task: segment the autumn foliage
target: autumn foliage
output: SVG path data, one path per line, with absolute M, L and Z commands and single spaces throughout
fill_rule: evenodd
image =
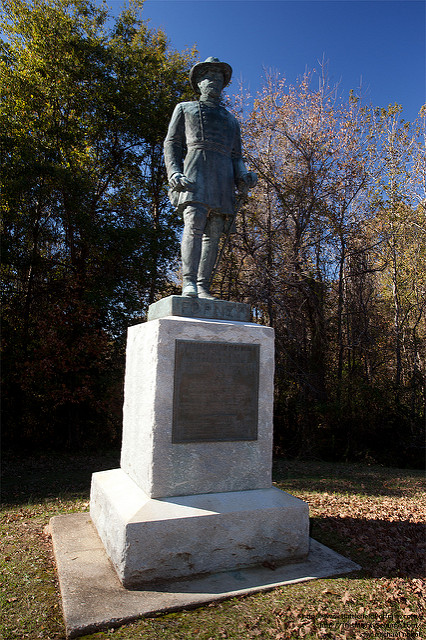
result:
M 276 333 L 276 374 L 275 429 L 277 449 L 286 455 L 320 456 L 341 459 L 372 458 L 387 464 L 421 464 L 424 457 L 426 253 L 424 153 L 424 118 L 412 125 L 403 121 L 397 106 L 381 110 L 363 106 L 360 98 L 352 94 L 347 102 L 340 100 L 337 88 L 329 86 L 325 77 L 307 73 L 294 88 L 278 77 L 270 77 L 250 108 L 243 94 L 236 109 L 240 112 L 248 162 L 259 175 L 259 183 L 239 215 L 237 234 L 231 238 L 215 286 L 220 296 L 248 302 L 254 310 L 256 321 L 273 326 Z
M 6 37 L 1 44 L 2 244 L 3 435 L 6 443 L 22 447 L 109 445 L 120 436 L 125 332 L 129 323 L 136 321 L 166 282 L 176 260 L 180 222 L 169 207 L 162 155 L 162 140 L 174 104 L 184 96 L 193 54 L 170 51 L 165 34 L 149 30 L 139 17 L 137 1 L 108 24 L 108 12 L 84 0 L 6 0 L 3 25 Z
M 3 28 L 8 37 L 1 43 L 2 244 L 3 370 L 3 434 L 7 444 L 20 447 L 110 445 L 120 440 L 125 336 L 127 325 L 144 320 L 148 304 L 161 296 L 176 292 L 181 222 L 170 208 L 161 147 L 174 104 L 189 97 L 187 75 L 195 52 L 172 52 L 163 33 L 151 31 L 139 17 L 137 0 L 110 24 L 106 12 L 85 0 L 5 0 Z M 236 233 L 230 239 L 213 285 L 219 297 L 249 303 L 255 322 L 274 326 L 276 338 L 275 451 L 290 456 L 369 460 L 390 464 L 421 465 L 424 457 L 426 256 L 424 109 L 415 123 L 403 122 L 398 105 L 380 109 L 368 106 L 354 93 L 345 101 L 323 74 L 306 74 L 293 87 L 277 76 L 267 77 L 262 91 L 252 100 L 243 95 L 232 106 L 240 120 L 248 165 L 259 175 L 259 183 L 239 212 Z

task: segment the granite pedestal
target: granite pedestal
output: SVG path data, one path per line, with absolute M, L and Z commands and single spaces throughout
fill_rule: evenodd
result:
M 123 585 L 134 588 L 148 583 L 252 566 L 264 562 L 284 563 L 298 561 L 306 557 L 309 549 L 309 509 L 305 503 L 273 487 L 271 483 L 274 351 L 273 329 L 251 323 L 218 319 L 186 318 L 182 316 L 159 317 L 128 329 L 121 469 L 93 474 L 90 513 L 99 535 Z M 177 302 L 167 299 L 157 304 L 167 313 Z M 201 314 L 210 301 L 196 301 Z M 234 313 L 225 302 L 225 315 Z M 158 310 L 150 309 L 150 317 L 156 317 Z M 220 311 L 220 305 L 215 304 L 216 316 Z

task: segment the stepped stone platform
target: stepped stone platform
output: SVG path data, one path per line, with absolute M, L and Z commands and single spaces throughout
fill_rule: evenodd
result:
M 360 567 L 309 538 L 309 511 L 307 503 L 272 486 L 273 397 L 274 393 L 274 329 L 250 322 L 251 310 L 248 304 L 170 296 L 150 306 L 147 322 L 130 327 L 127 341 L 122 446 L 120 468 L 92 474 L 90 513 L 53 517 L 50 525 L 60 582 L 67 633 L 70 638 L 119 625 L 142 616 L 184 608 L 292 583 L 356 570 Z

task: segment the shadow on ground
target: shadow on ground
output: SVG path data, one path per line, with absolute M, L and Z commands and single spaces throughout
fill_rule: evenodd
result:
M 377 578 L 397 577 L 414 578 L 424 578 L 426 574 L 425 551 L 426 547 L 425 528 L 424 523 L 397 520 L 393 521 L 378 519 L 366 519 L 346 517 L 320 517 L 312 519 L 311 536 L 343 555 L 349 555 L 351 559 L 361 565 L 366 575 Z
M 81 454 L 45 453 L 39 456 L 19 457 L 9 454 L 3 455 L 1 474 L 2 478 L 2 502 L 6 505 L 26 504 L 64 495 L 87 497 L 89 492 L 91 476 L 94 472 L 120 467 L 120 451 L 114 451 L 103 454 Z M 317 491 L 322 492 L 378 496 L 408 497 L 426 488 L 423 471 L 387 468 L 377 465 L 338 463 L 330 463 L 319 461 L 291 461 L 278 459 L 274 461 L 273 479 L 284 490 L 290 492 Z
M 406 498 L 426 490 L 426 483 L 423 471 L 384 467 L 359 463 L 331 463 L 319 461 L 290 461 L 278 458 L 274 461 L 273 474 L 273 479 L 284 490 L 290 492 L 313 492 L 313 491 L 354 495 L 402 497 Z
M 120 452 L 113 451 L 103 455 L 72 455 L 52 453 L 40 456 L 21 458 L 9 455 L 3 457 L 1 475 L 1 498 L 4 506 L 16 506 L 31 503 L 41 502 L 47 499 L 59 497 L 79 497 L 84 498 L 89 496 L 92 473 L 99 471 L 120 467 Z

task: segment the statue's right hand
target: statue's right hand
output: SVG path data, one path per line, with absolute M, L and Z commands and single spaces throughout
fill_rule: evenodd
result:
M 184 174 L 180 173 L 175 173 L 170 179 L 169 183 L 171 188 L 176 191 L 187 191 L 192 189 L 192 183 L 188 180 Z

